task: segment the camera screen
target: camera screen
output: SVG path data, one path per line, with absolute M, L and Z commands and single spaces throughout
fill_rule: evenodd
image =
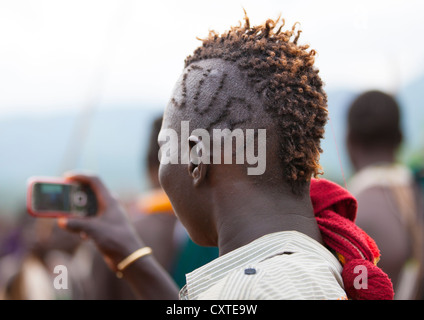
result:
M 35 183 L 33 191 L 34 195 L 33 196 L 34 201 L 33 204 L 34 209 L 38 211 L 54 211 L 71 212 L 71 203 L 70 196 L 72 188 L 71 185 L 48 183 Z

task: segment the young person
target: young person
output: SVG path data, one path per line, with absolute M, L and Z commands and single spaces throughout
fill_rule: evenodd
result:
M 320 173 L 319 158 L 327 115 L 327 101 L 322 82 L 314 65 L 315 52 L 304 45 L 297 45 L 300 32 L 295 32 L 295 28 L 283 31 L 284 22 L 268 20 L 261 26 L 251 26 L 246 16 L 244 25 L 233 27 L 222 35 L 211 32 L 200 47 L 185 60 L 185 67 L 164 114 L 162 132 L 176 132 L 180 142 L 177 148 L 169 147 L 169 139 L 158 138 L 163 152 L 161 158 L 175 155 L 173 163 L 160 162 L 159 181 L 170 199 L 176 215 L 184 225 L 193 241 L 201 246 L 218 246 L 220 257 L 187 275 L 187 283 L 179 295 L 180 299 L 346 299 L 346 291 L 351 298 L 392 298 L 391 281 L 373 264 L 379 255 L 371 240 L 353 224 L 356 209 L 354 199 L 333 184 L 322 180 L 310 180 Z M 100 204 L 99 216 L 92 219 L 61 219 L 59 223 L 62 227 L 75 232 L 83 232 L 93 239 L 113 270 L 126 279 L 142 299 L 171 299 L 178 298 L 178 291 L 168 275 L 157 263 L 127 220 L 123 210 L 98 178 L 82 175 L 72 175 L 67 178 L 89 184 L 97 194 Z M 253 129 L 253 141 L 246 139 L 241 146 L 233 145 L 230 160 L 226 159 L 225 148 L 207 148 L 210 142 L 204 131 L 213 136 L 214 129 L 246 133 Z M 257 158 L 266 159 L 265 170 L 259 170 L 259 174 L 248 174 L 252 163 L 235 161 L 241 150 L 246 150 L 253 145 Z M 358 265 L 365 267 L 369 276 L 365 292 L 362 296 L 354 290 L 353 269 Z M 189 121 L 191 136 L 182 138 L 185 121 Z M 259 130 L 266 129 L 265 146 Z M 323 195 L 334 195 L 328 202 Z M 337 261 L 335 251 L 342 262 Z

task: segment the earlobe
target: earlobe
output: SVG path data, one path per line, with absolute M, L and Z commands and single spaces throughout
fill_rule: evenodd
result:
M 194 136 L 190 136 L 188 140 L 189 144 L 189 157 L 188 172 L 190 176 L 193 180 L 193 183 L 195 187 L 199 186 L 204 180 L 206 176 L 206 173 L 208 169 L 208 165 L 203 162 L 201 158 L 202 146 L 201 147 L 202 142 L 198 138 Z
M 196 187 L 200 186 L 205 180 L 207 169 L 208 171 L 208 164 L 205 164 L 201 162 L 197 165 L 195 165 L 195 166 L 191 173 L 191 176 L 193 180 L 193 185 Z
M 188 165 L 188 172 L 193 181 L 193 185 L 196 187 L 200 185 L 204 180 L 206 176 L 207 167 L 208 165 L 203 163 L 195 164 L 194 163 L 190 161 Z
M 198 179 L 200 176 L 199 168 L 197 167 L 193 170 L 192 175 L 193 179 Z

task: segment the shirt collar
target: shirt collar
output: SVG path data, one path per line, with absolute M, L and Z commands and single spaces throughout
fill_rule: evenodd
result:
M 295 231 L 283 231 L 266 235 L 259 238 L 216 259 L 186 275 L 186 284 L 180 292 L 180 298 L 193 300 L 197 299 L 199 295 L 211 287 L 228 274 L 233 269 L 253 263 L 259 262 L 274 255 L 286 252 L 306 252 L 315 255 L 321 256 L 335 266 L 335 269 L 341 271 L 341 265 L 333 254 L 322 245 L 305 234 Z

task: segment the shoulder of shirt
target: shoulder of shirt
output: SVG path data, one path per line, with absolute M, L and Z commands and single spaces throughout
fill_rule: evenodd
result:
M 264 260 L 258 263 L 235 269 L 230 272 L 221 280 L 202 294 L 198 299 L 213 300 L 290 300 L 313 299 L 344 299 L 345 293 L 342 287 L 336 278 L 337 271 L 331 270 L 331 266 L 319 259 L 313 262 L 313 268 L 303 263 L 305 259 L 311 259 L 311 255 L 306 255 L 302 253 L 297 253 L 293 254 L 279 254 Z

